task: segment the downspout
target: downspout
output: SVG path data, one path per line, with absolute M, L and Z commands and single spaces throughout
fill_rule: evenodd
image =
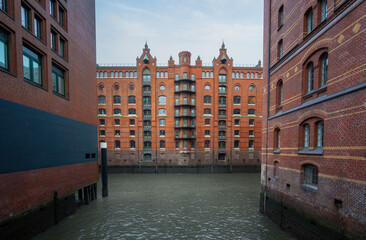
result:
M 268 122 L 270 102 L 269 104 L 270 98 L 270 57 L 271 37 L 271 0 L 269 0 L 269 6 L 268 11 L 269 9 L 268 17 L 268 37 L 267 62 L 267 109 L 266 130 L 266 154 L 265 183 L 264 195 L 263 204 L 263 212 L 265 216 L 266 207 L 266 203 L 268 180 L 268 152 L 269 132 L 269 128 L 268 130 L 269 124 Z

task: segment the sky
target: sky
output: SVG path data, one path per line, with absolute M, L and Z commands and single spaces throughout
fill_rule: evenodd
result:
M 212 63 L 213 58 L 218 56 L 220 48 L 224 40 L 228 55 L 234 59 L 234 64 L 257 64 L 258 60 L 263 58 L 263 0 L 96 0 L 97 56 L 97 64 L 136 64 L 136 57 L 140 57 L 146 41 L 147 41 L 152 56 L 157 58 L 158 64 L 166 64 L 171 55 L 177 64 L 178 53 L 182 51 L 188 51 L 192 53 L 191 64 L 195 63 L 194 61 L 199 54 L 203 63 Z

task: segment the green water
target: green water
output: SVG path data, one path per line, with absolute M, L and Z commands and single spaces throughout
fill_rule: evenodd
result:
M 40 240 L 64 239 L 68 240 L 79 239 L 203 239 L 266 239 L 275 240 L 291 238 L 267 218 L 259 214 L 260 174 L 140 174 L 114 174 L 109 176 L 109 198 L 100 198 L 101 188 L 99 184 L 99 199 L 86 206 L 81 207 L 76 214 L 65 219 L 58 224 L 34 238 Z

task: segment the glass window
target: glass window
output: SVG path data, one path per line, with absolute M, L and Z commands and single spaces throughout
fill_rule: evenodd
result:
M 165 130 L 160 130 L 160 134 L 161 138 L 163 136 L 165 136 Z
M 21 8 L 21 22 L 22 26 L 28 30 L 30 30 L 29 21 L 29 10 L 26 6 L 22 5 Z
M 165 148 L 165 141 L 160 141 L 160 148 Z
M 205 78 L 205 72 L 202 72 L 202 78 Z
M 151 138 L 151 131 L 144 131 L 143 134 L 144 138 Z
M 98 112 L 99 115 L 105 115 L 106 114 L 106 110 L 104 109 L 99 109 Z
M 255 109 L 248 109 L 248 115 L 255 115 Z
M 317 124 L 317 147 L 323 147 L 323 143 L 324 131 L 324 123 L 323 121 L 319 121 Z
M 251 149 L 255 148 L 254 147 L 254 140 L 249 140 L 248 148 L 249 147 Z
M 179 80 L 179 75 L 177 74 L 175 74 L 175 80 Z
M 310 9 L 306 16 L 307 22 L 307 33 L 310 34 L 308 33 L 312 32 L 313 28 L 313 13 L 312 9 Z
M 159 124 L 160 122 L 160 126 L 165 126 L 165 119 L 160 119 Z
M 120 120 L 119 119 L 115 119 L 114 122 L 115 126 L 119 126 L 120 124 Z
M 191 80 L 195 80 L 195 74 L 191 74 Z
M 327 17 L 327 0 L 322 0 L 321 3 L 321 22 L 323 22 Z
M 252 84 L 249 88 L 249 91 L 254 91 L 254 89 L 255 89 L 253 85 Z
M 211 96 L 204 96 L 204 103 L 207 104 L 211 104 Z
M 183 75 L 183 79 L 187 79 L 188 77 L 186 72 L 184 72 Z
M 135 120 L 134 119 L 130 119 L 129 121 L 129 125 L 132 126 L 136 125 L 135 124 Z
M 121 97 L 119 96 L 113 96 L 113 104 L 121 104 Z
M 9 49 L 8 34 L 1 29 L 0 30 L 0 67 L 5 69 L 9 70 Z
M 113 111 L 114 115 L 120 115 L 121 113 L 121 109 L 114 109 Z
M 277 137 L 276 141 L 278 142 L 276 142 L 277 144 L 276 148 L 279 149 L 280 149 L 280 145 L 281 139 L 280 141 L 281 137 L 281 132 L 278 128 L 276 132 Z
M 240 109 L 234 109 L 233 112 L 234 115 L 240 115 Z
M 100 130 L 100 136 L 105 136 L 105 130 Z
M 235 130 L 234 132 L 234 136 L 240 136 L 240 131 L 239 130 Z
M 314 91 L 314 65 L 312 61 L 308 66 L 308 92 L 312 91 L 313 89 Z
M 226 83 L 226 74 L 220 74 L 219 77 L 219 83 Z
M 254 136 L 254 130 L 249 130 L 249 136 L 252 137 Z
M 105 124 L 105 119 L 100 119 L 99 122 L 100 126 L 104 126 Z
M 318 168 L 315 166 L 310 164 L 306 164 L 305 166 L 304 164 L 304 184 L 306 184 L 316 186 L 318 183 Z
M 147 120 L 146 120 L 144 121 L 143 122 L 143 126 L 146 127 L 151 127 L 151 121 Z
M 135 149 L 135 144 L 136 146 L 135 141 L 130 141 L 130 147 L 131 149 Z
M 136 104 L 136 97 L 134 96 L 129 96 L 128 99 L 128 104 Z
M 240 89 L 240 88 L 237 84 L 234 88 L 235 91 L 239 91 Z
M 135 115 L 136 113 L 136 109 L 129 109 L 128 112 L 129 115 Z
M 310 128 L 309 124 L 306 124 L 304 127 L 304 148 L 309 148 L 310 144 Z
M 205 125 L 210 125 L 210 119 L 205 119 Z
M 239 96 L 234 96 L 234 104 L 240 104 L 241 102 L 241 97 Z
M 159 115 L 166 115 L 166 109 L 159 109 Z
M 120 130 L 115 130 L 115 136 L 120 136 Z
M 327 53 L 325 54 L 324 55 L 322 59 L 321 72 L 321 86 L 323 86 L 327 84 L 328 74 L 328 55 Z
M 211 109 L 206 109 L 208 108 L 204 109 L 204 114 L 211 114 Z
M 249 126 L 254 126 L 254 119 L 249 119 Z
M 105 96 L 98 96 L 98 104 L 106 104 L 106 100 Z
M 165 105 L 166 103 L 166 97 L 164 96 L 159 96 L 158 102 L 159 100 L 159 105 Z
M 34 20 L 34 34 L 37 38 L 41 39 L 41 20 L 37 17 L 35 15 Z
M 210 142 L 211 141 L 207 140 L 205 142 L 205 148 L 210 148 Z
M 255 73 L 255 78 L 258 79 L 258 73 Z
M 115 141 L 115 147 L 116 149 L 120 149 L 120 141 L 116 140 L 118 141 Z
M 226 117 L 226 110 L 219 110 L 218 115 L 219 113 L 219 117 Z
M 205 88 L 206 91 L 209 91 L 210 90 L 210 86 L 208 85 L 206 85 Z
M 129 88 L 132 92 L 135 88 L 134 85 L 130 85 Z
M 278 52 L 279 51 L 278 55 L 280 59 L 283 57 L 283 40 L 280 40 L 279 44 L 278 45 L 278 50 L 279 48 Z
M 54 19 L 56 15 L 55 13 L 56 13 L 55 9 L 56 11 L 55 4 L 55 0 L 51 0 L 49 1 L 50 3 L 50 14 Z
M 65 71 L 64 71 L 60 69 L 55 66 L 52 66 L 52 72 L 53 90 L 54 92 L 59 94 L 65 96 Z
M 210 136 L 210 130 L 205 130 L 205 136 Z
M 239 143 L 241 143 L 237 140 L 235 140 L 234 143 L 234 148 L 239 148 Z
M 236 72 L 236 78 L 239 78 L 239 72 Z
M 247 73 L 247 77 L 249 80 L 250 76 L 250 73 Z
M 99 88 L 99 90 L 103 91 L 104 89 L 104 85 L 100 85 Z
M 175 120 L 175 126 L 178 127 L 179 127 L 180 121 L 179 120 Z
M 163 85 L 161 85 L 160 88 L 161 91 L 164 91 L 165 90 L 165 86 Z
M 279 16 L 278 21 L 279 19 L 278 24 L 279 26 L 278 27 L 282 26 L 283 24 L 283 12 L 284 8 L 283 10 L 283 5 L 282 5 L 279 10 Z
M 251 78 L 254 78 L 254 73 L 251 73 Z
M 23 64 L 24 78 L 29 81 L 30 81 L 39 85 L 42 85 L 42 57 L 24 46 L 23 47 Z
M 64 40 L 60 38 L 60 42 L 59 53 L 61 57 L 65 57 L 65 41 Z
M 219 105 L 224 106 L 226 106 L 226 97 L 219 97 L 218 101 L 219 99 Z
M 64 12 L 65 12 L 59 5 L 59 9 L 58 22 L 61 26 L 64 26 Z
M 224 86 L 219 86 L 218 91 L 219 89 L 219 93 L 225 94 L 226 92 L 226 87 Z
M 242 80 L 243 76 L 243 72 L 240 73 L 240 77 Z
M 55 51 L 56 51 L 56 33 L 52 31 L 51 31 L 50 35 L 51 49 Z
M 135 130 L 130 130 L 130 136 L 135 136 Z
M 235 119 L 234 121 L 234 125 L 237 126 L 241 125 L 240 124 L 240 119 Z
M 248 104 L 255 104 L 255 96 L 249 96 L 248 99 Z

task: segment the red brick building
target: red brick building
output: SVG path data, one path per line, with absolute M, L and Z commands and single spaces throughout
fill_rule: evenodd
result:
M 2 133 L 0 139 L 0 239 L 28 239 L 37 232 L 41 231 L 61 218 L 75 211 L 76 206 L 74 192 L 85 187 L 89 190 L 98 181 L 97 146 L 97 128 L 96 107 L 94 103 L 96 96 L 95 85 L 96 53 L 95 30 L 95 1 L 34 0 L 0 0 L 0 128 Z
M 365 72 L 366 58 L 365 50 L 366 38 L 366 2 L 359 0 L 346 0 L 274 1 L 266 0 L 264 8 L 265 23 L 264 32 L 263 132 L 262 151 L 262 182 L 261 210 L 285 230 L 290 232 L 300 239 L 365 239 L 366 235 L 366 109 L 366 76 Z
M 108 149 L 108 164 L 114 166 L 132 166 L 149 167 L 156 170 L 164 165 L 170 167 L 175 166 L 186 167 L 199 166 L 206 167 L 221 166 L 227 169 L 246 166 L 259 166 L 261 139 L 261 106 L 262 70 L 260 62 L 257 66 L 245 67 L 233 66 L 233 60 L 229 57 L 223 44 L 217 58 L 208 66 L 203 65 L 199 56 L 195 61 L 195 65 L 191 65 L 191 53 L 184 51 L 179 53 L 179 59 L 177 65 L 171 56 L 166 66 L 157 65 L 157 59 L 150 54 L 150 50 L 146 44 L 141 56 L 137 58 L 135 66 L 97 66 L 97 83 L 99 130 L 99 142 L 107 141 Z

